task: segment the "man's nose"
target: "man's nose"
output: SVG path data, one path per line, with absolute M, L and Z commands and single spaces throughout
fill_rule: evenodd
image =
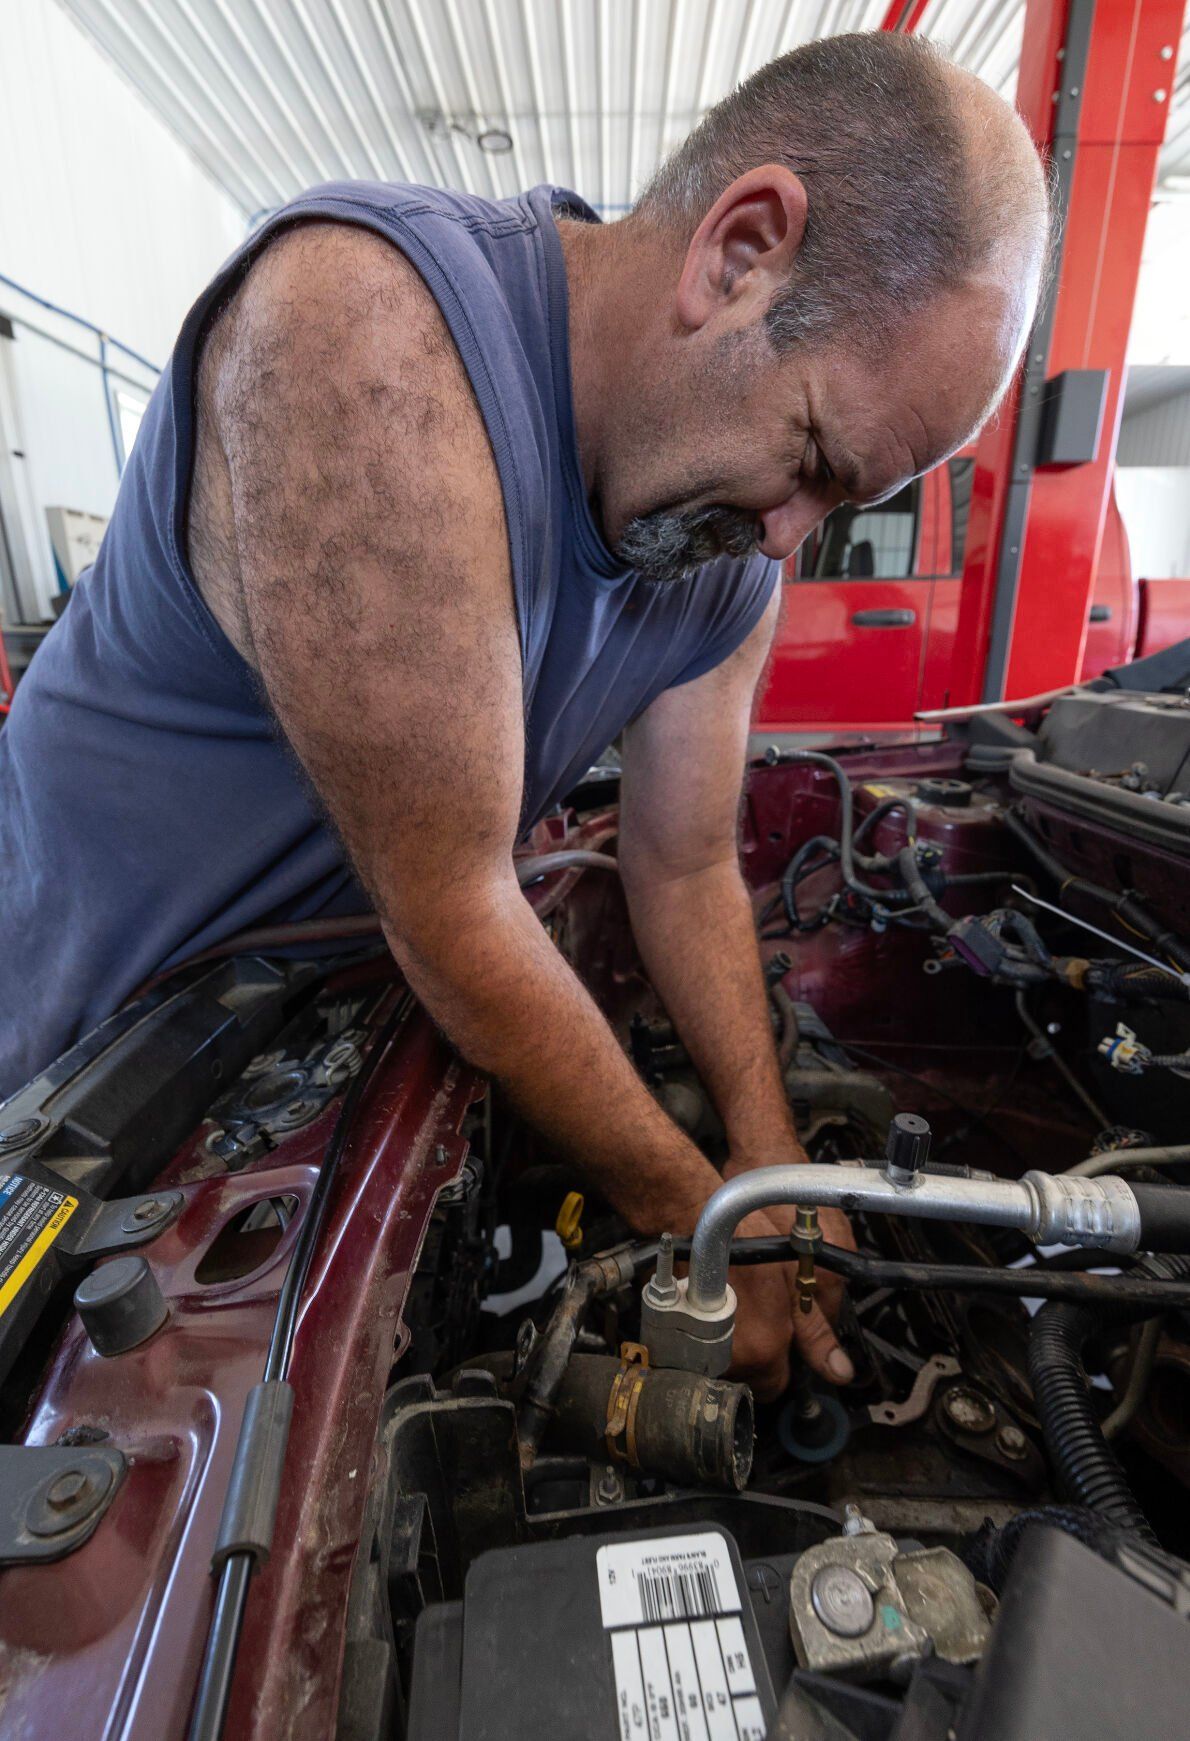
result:
M 830 508 L 820 502 L 807 499 L 804 495 L 795 494 L 783 503 L 758 515 L 763 528 L 760 546 L 762 552 L 773 559 L 783 560 L 790 556 L 825 517 Z

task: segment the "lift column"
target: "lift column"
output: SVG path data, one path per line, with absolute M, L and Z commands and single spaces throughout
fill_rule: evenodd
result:
M 949 701 L 952 705 L 1034 694 L 1077 680 L 1113 471 L 1129 333 L 1147 218 L 1174 80 L 1185 0 L 1028 0 L 1019 76 L 1017 104 L 1055 174 L 1062 225 L 1054 278 L 1041 307 L 1018 383 L 996 422 L 979 439 Z

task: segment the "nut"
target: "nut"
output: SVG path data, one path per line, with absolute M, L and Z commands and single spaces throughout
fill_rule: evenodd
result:
M 950 1423 L 961 1431 L 976 1435 L 987 1433 L 995 1426 L 996 1418 L 995 1408 L 990 1401 L 979 1393 L 965 1386 L 955 1386 L 947 1392 L 943 1400 L 942 1407 Z
M 1005 1424 L 998 1432 L 995 1440 L 998 1449 L 1005 1455 L 1016 1460 L 1023 1458 L 1027 1450 L 1027 1440 L 1020 1428 L 1011 1424 Z
M 862 1636 L 871 1626 L 875 1616 L 875 1609 L 872 1593 L 857 1571 L 849 1566 L 840 1564 L 828 1564 L 817 1571 L 811 1586 L 811 1602 L 818 1619 L 826 1629 L 838 1637 L 853 1638 Z

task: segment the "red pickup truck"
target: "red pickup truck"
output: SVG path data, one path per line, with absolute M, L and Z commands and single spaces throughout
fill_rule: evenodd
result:
M 917 710 L 949 706 L 949 675 L 957 622 L 974 459 L 970 448 L 875 507 L 839 507 L 785 567 L 786 600 L 757 724 L 763 731 L 792 732 L 823 728 L 864 733 L 907 726 Z M 1133 579 L 1127 536 L 1112 490 L 1081 672 L 1084 679 L 1183 639 L 1190 621 L 1190 579 Z

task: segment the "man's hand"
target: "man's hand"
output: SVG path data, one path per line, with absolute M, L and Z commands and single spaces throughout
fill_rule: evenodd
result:
M 819 1267 L 817 1271 L 819 1301 L 807 1315 L 799 1309 L 795 1287 L 796 1265 L 732 1269 L 731 1280 L 739 1302 L 735 1342 L 736 1367 L 744 1367 L 746 1351 L 749 1360 L 767 1356 L 763 1386 L 752 1386 L 763 1400 L 769 1384 L 779 1377 L 783 1367 L 768 1344 L 772 1333 L 750 1322 L 745 1329 L 742 1321 L 758 1312 L 774 1312 L 775 1290 L 753 1288 L 746 1279 L 763 1273 L 779 1277 L 788 1303 L 783 1382 L 788 1382 L 789 1370 L 788 1352 L 790 1336 L 796 1343 L 799 1355 L 816 1374 L 833 1384 L 848 1383 L 854 1376 L 853 1364 L 839 1344 L 832 1328 L 840 1307 L 844 1291 L 841 1278 Z M 774 1205 L 741 1223 L 736 1237 L 753 1236 L 752 1222 L 764 1222 L 764 1233 L 788 1236 L 796 1229 L 796 1206 Z M 819 1222 L 825 1242 L 856 1250 L 854 1238 L 848 1219 L 838 1209 L 820 1209 Z M 724 1169 L 725 1180 L 754 1169 L 746 1161 L 732 1160 Z M 769 1159 L 767 1165 L 796 1163 L 807 1158 L 799 1146 L 794 1152 Z

